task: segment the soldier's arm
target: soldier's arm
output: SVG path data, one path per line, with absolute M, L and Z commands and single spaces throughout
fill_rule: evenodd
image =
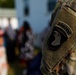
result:
M 75 29 L 75 26 L 74 25 L 76 25 L 76 21 L 75 20 L 76 20 L 76 17 L 75 17 L 76 15 L 75 14 L 76 14 L 75 10 L 76 11 L 76 8 L 75 7 L 76 7 L 76 0 L 71 0 L 67 3 L 67 7 L 64 5 L 62 9 L 60 9 L 63 3 L 61 4 L 60 3 L 57 3 L 55 10 L 53 11 L 53 14 L 52 14 L 52 22 L 51 23 L 53 27 L 52 28 L 50 28 L 50 31 L 48 33 L 47 36 L 46 36 L 47 38 L 45 38 L 46 40 L 44 40 L 44 46 L 43 46 L 44 47 L 43 50 L 45 51 L 43 52 L 43 57 L 45 57 L 43 58 L 45 61 L 43 61 L 43 66 L 41 68 L 42 69 L 42 72 L 44 75 L 51 75 L 51 73 L 54 70 L 57 72 L 60 70 L 60 67 L 61 67 L 59 61 L 61 62 L 63 58 L 65 58 L 65 55 L 68 54 L 68 51 L 72 47 L 72 44 L 74 44 L 74 41 L 72 41 L 72 39 L 74 39 L 74 37 L 73 36 L 71 40 L 69 40 L 69 42 L 66 42 L 66 44 L 64 44 L 63 46 L 61 46 L 61 48 L 59 48 L 60 49 L 59 51 L 62 52 L 59 54 L 59 52 L 57 52 L 57 55 L 56 52 L 53 52 L 53 54 L 55 53 L 56 55 L 52 55 L 52 51 L 48 48 L 47 43 L 49 42 L 48 40 L 50 38 L 51 39 L 50 35 L 51 36 L 52 33 L 53 31 L 51 32 L 51 29 L 55 27 L 56 28 L 57 25 L 58 30 L 59 30 L 59 27 L 62 31 L 59 31 L 62 32 L 60 34 L 62 33 L 64 37 L 64 38 L 61 38 L 64 39 L 65 37 L 66 41 L 68 41 L 67 39 L 69 39 L 71 34 L 72 35 L 73 34 L 73 30 Z M 56 55 L 60 56 L 59 58 L 56 57 Z M 55 61 L 53 60 L 53 56 L 55 56 L 55 58 L 54 57 Z M 51 44 L 52 42 L 48 43 Z M 71 19 L 73 19 L 72 21 Z M 54 30 L 56 30 L 55 28 Z M 64 35 L 63 33 L 65 33 Z M 65 48 L 67 48 L 66 50 Z M 62 57 L 61 59 L 60 57 Z M 59 13 L 58 10 L 59 10 Z M 48 45 L 51 46 L 51 45 Z M 53 48 L 50 48 L 53 49 Z M 58 13 L 58 15 L 57 14 Z M 70 20 L 70 22 L 69 21 Z M 73 23 L 73 22 L 75 22 Z M 64 31 L 66 31 L 64 32 Z M 70 31 L 68 32 L 68 31 Z M 66 33 L 68 33 L 66 34 Z M 66 45 L 68 45 L 66 46 Z M 63 52 L 65 52 L 63 53 Z M 60 9 L 60 10 L 59 10 Z M 57 15 L 57 16 L 56 15 Z M 75 32 L 75 31 L 74 31 Z M 74 36 L 74 35 L 73 35 Z M 53 37 L 54 38 L 54 37 Z M 61 39 L 60 39 L 61 40 Z M 48 42 L 47 42 L 48 41 Z M 65 42 L 65 41 L 64 41 Z M 60 43 L 61 44 L 61 43 Z M 45 46 L 46 46 L 46 47 Z M 55 46 L 54 46 L 55 47 Z M 49 49 L 49 50 L 48 49 Z M 58 54 L 59 54 L 59 55 Z M 57 59 L 57 60 L 56 60 Z

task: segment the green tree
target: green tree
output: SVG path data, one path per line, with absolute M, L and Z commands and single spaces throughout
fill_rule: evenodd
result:
M 14 0 L 0 0 L 0 8 L 14 8 L 16 6 L 14 4 Z

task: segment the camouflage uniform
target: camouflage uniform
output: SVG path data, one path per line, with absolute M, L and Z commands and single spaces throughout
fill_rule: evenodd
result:
M 44 75 L 63 75 L 63 74 L 65 75 L 65 74 L 66 73 L 59 73 L 59 69 L 57 72 L 56 69 L 57 67 L 60 68 L 62 64 L 61 63 L 66 64 L 63 67 L 66 65 L 67 69 L 66 70 L 68 73 L 68 74 L 66 74 L 67 75 L 70 74 L 68 75 L 76 75 L 75 70 L 75 64 L 76 64 L 75 60 L 76 58 L 72 58 L 75 56 L 75 52 L 73 52 L 70 54 L 71 55 L 67 57 L 67 55 L 69 54 L 70 50 L 73 51 L 75 50 L 75 46 L 76 46 L 75 42 L 76 36 L 76 30 L 75 32 L 76 28 L 75 30 L 76 24 L 76 0 L 63 0 L 61 1 L 59 0 L 57 4 L 56 5 L 55 10 L 53 12 L 52 16 L 51 25 L 52 25 L 47 34 L 44 41 L 42 49 L 42 56 L 43 54 L 41 65 L 41 70 Z M 73 69 L 71 71 L 70 66 L 70 64 Z M 63 70 L 65 72 L 65 68 L 63 69 L 62 67 L 61 70 Z M 67 61 L 64 63 L 64 62 L 66 59 L 67 58 Z

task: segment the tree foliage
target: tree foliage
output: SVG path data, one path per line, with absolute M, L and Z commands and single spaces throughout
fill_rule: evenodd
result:
M 14 4 L 14 0 L 0 0 L 0 8 L 14 8 L 16 6 Z

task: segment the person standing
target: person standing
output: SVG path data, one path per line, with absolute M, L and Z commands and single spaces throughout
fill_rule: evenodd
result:
M 0 28 L 0 75 L 7 75 L 8 71 L 8 66 L 7 59 L 6 50 L 4 44 L 4 34 L 2 30 Z

